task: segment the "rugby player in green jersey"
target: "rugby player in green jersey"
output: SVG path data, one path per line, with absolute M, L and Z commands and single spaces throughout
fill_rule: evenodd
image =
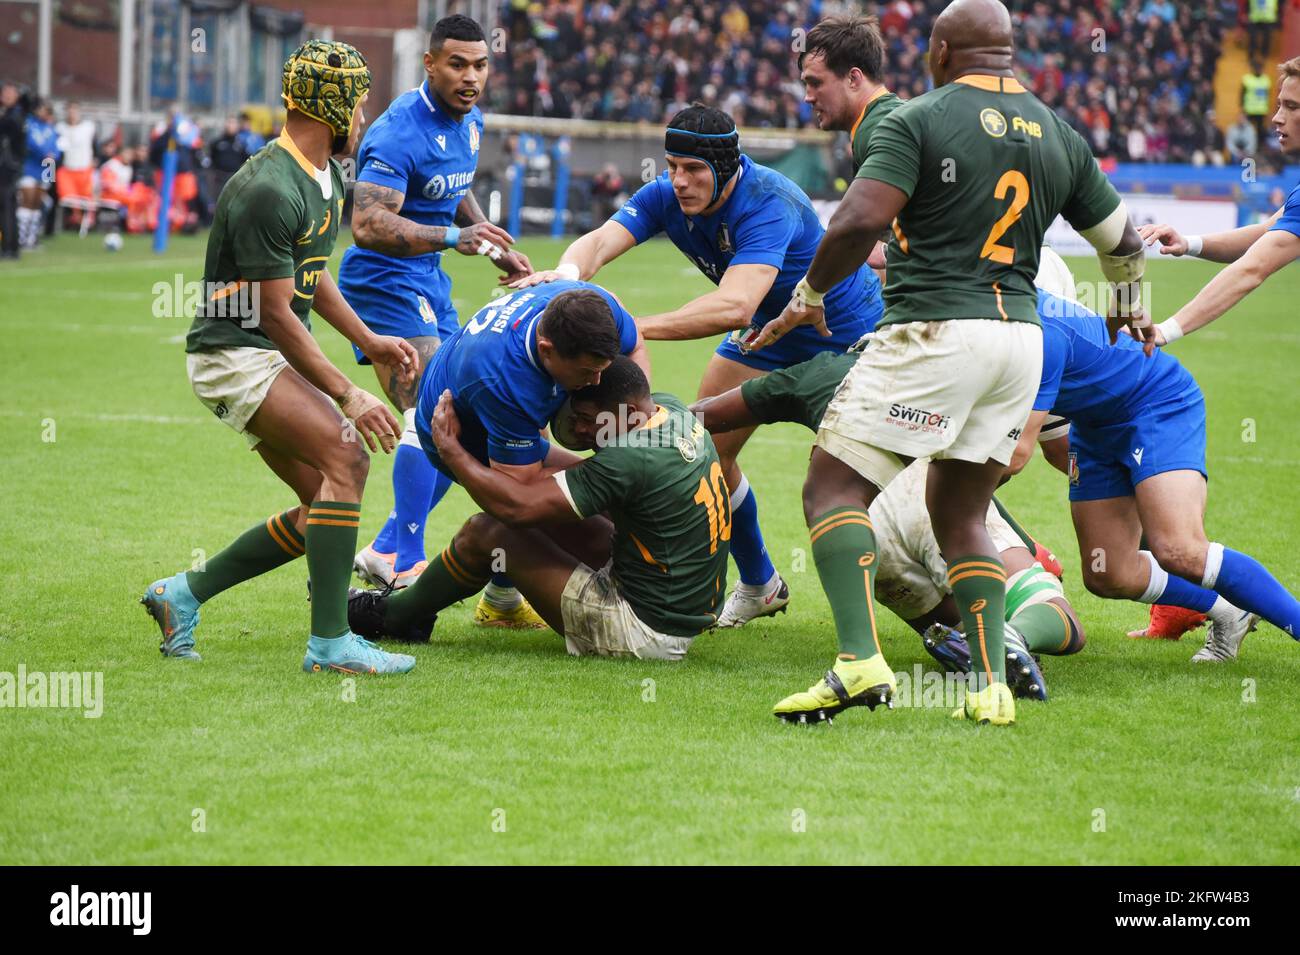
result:
M 1099 251 L 1103 272 L 1115 287 L 1108 322 L 1113 334 L 1126 323 L 1145 341 L 1153 332 L 1139 305 L 1145 248 L 1118 194 L 1097 166 L 1085 141 L 1014 79 L 1011 16 L 998 0 L 956 0 L 935 19 L 928 55 L 936 88 L 890 113 L 872 135 L 868 156 L 836 213 L 803 282 L 783 315 L 769 324 L 751 347 L 762 348 L 799 324 L 821 325 L 821 291 L 864 261 L 881 230 L 891 226 L 885 317 L 823 416 L 805 485 L 804 504 L 816 566 L 835 618 L 840 653 L 832 669 L 811 688 L 779 701 L 773 714 L 794 721 L 821 719 L 852 705 L 877 706 L 893 694 L 894 678 L 880 651 L 873 614 L 878 551 L 867 509 L 880 492 L 913 458 L 930 457 L 926 503 L 970 644 L 975 684 L 954 716 L 1001 725 L 1014 722 L 1014 699 L 1003 674 L 1006 572 L 984 523 L 992 495 L 1008 464 L 1039 385 L 1043 348 L 1034 283 L 1044 233 L 1060 213 Z
M 848 132 L 854 172 L 860 168 L 867 156 L 870 139 L 880 122 L 904 102 L 883 85 L 884 45 L 877 18 L 868 16 L 846 16 L 824 18 L 810 30 L 798 60 L 800 76 L 805 88 L 805 102 L 812 107 L 814 119 L 822 130 Z M 867 263 L 879 274 L 883 268 L 883 244 L 878 244 Z
M 493 572 L 506 572 L 537 612 L 564 639 L 569 653 L 675 660 L 683 658 L 697 634 L 715 625 L 724 600 L 731 523 L 730 500 L 719 456 L 707 431 L 675 396 L 651 392 L 645 374 L 631 358 L 619 355 L 601 374 L 599 381 L 570 395 L 571 420 L 554 425 L 557 437 L 567 432 L 575 448 L 595 448 L 595 454 L 570 467 L 523 480 L 484 465 L 459 443 L 459 423 L 448 391 L 443 394 L 433 418 L 432 435 L 441 460 L 485 512 L 470 518 L 437 560 L 405 591 L 353 590 L 349 609 L 351 627 L 364 636 L 422 642 L 430 637 L 438 611 L 481 590 Z
M 382 402 L 358 388 L 326 358 L 310 332 L 310 313 L 313 309 L 376 363 L 400 369 L 407 379 L 418 372 L 418 354 L 404 339 L 373 335 L 342 298 L 326 266 L 335 242 L 344 205 L 343 168 L 332 156 L 351 154 L 359 140 L 371 74 L 363 56 L 348 44 L 313 40 L 298 48 L 285 64 L 282 83 L 287 116 L 282 135 L 248 160 L 223 188 L 208 241 L 204 296 L 185 342 L 189 375 L 195 394 L 219 419 L 244 436 L 275 475 L 292 488 L 300 503 L 247 530 L 224 550 L 191 569 L 154 582 L 141 600 L 161 628 L 163 655 L 198 660 L 194 645 L 200 605 L 233 586 L 305 555 L 312 587 L 310 636 L 303 670 L 401 674 L 415 666 L 413 657 L 385 652 L 348 631 L 346 601 L 369 457 L 363 444 L 390 452 L 401 437 L 401 424 Z M 216 494 L 238 493 L 236 485 L 212 480 Z

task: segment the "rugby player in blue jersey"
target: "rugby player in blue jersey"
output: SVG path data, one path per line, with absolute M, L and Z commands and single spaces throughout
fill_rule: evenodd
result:
M 479 24 L 460 15 L 443 18 L 434 27 L 424 61 L 427 78 L 421 85 L 397 98 L 370 128 L 359 151 L 352 226 L 355 245 L 346 251 L 339 270 L 339 288 L 370 330 L 410 341 L 426 368 L 438 347 L 460 327 L 451 296 L 451 280 L 441 267 L 443 250 L 454 249 L 464 255 L 487 255 L 511 279 L 532 271 L 526 256 L 508 250 L 514 239 L 486 220 L 472 193 L 484 121 L 477 105 L 488 75 L 488 48 Z M 425 567 L 424 526 L 429 513 L 451 482 L 430 466 L 415 438 L 413 419 L 417 382 L 405 385 L 394 367 L 374 366 L 380 385 L 406 421 L 393 469 L 394 509 L 376 539 L 356 556 L 355 569 L 362 577 L 380 585 L 406 586 Z M 357 362 L 368 365 L 369 359 L 357 349 Z
M 1029 459 L 1048 412 L 1070 419 L 1070 499 L 1086 587 L 1097 596 L 1174 605 L 1209 615 L 1207 645 L 1192 658 L 1197 661 L 1234 659 L 1245 635 L 1261 617 L 1295 637 L 1300 635 L 1300 603 L 1256 559 L 1207 539 L 1203 522 L 1207 491 L 1205 404 L 1194 378 L 1172 357 L 1160 351 L 1147 358 L 1142 344 L 1124 335 L 1111 345 L 1105 320 L 1077 303 L 1039 291 L 1039 312 L 1043 327 L 1043 371 L 1039 390 L 1008 470 L 1017 474 Z M 1144 529 L 1151 551 L 1139 549 Z
M 807 195 L 788 178 L 741 155 L 735 123 L 724 111 L 696 104 L 679 112 L 668 124 L 665 139 L 667 170 L 641 188 L 607 223 L 571 243 L 556 268 L 512 283 L 517 288 L 561 278 L 590 279 L 606 264 L 652 236 L 664 233 L 717 288 L 669 312 L 639 317 L 638 325 L 647 340 L 685 340 L 726 334 L 704 374 L 697 395 L 702 398 L 718 395 L 752 378 L 805 361 L 824 351 L 844 352 L 873 328 L 882 311 L 879 280 L 863 266 L 834 286 L 827 298 L 828 338 L 804 327 L 784 338 L 779 346 L 750 354 L 742 344 L 781 312 L 816 251 L 824 231 Z M 755 495 L 735 459 L 753 431 L 752 427 L 719 436 L 716 443 L 730 490 L 733 516 L 731 550 L 741 578 L 719 618 L 719 627 L 736 627 L 784 609 L 790 592 L 768 557 L 759 525 Z
M 456 477 L 441 459 L 432 437 L 432 416 L 444 391 L 450 392 L 460 431 L 458 442 L 478 462 L 526 484 L 577 462 L 580 457 L 551 443 L 541 433 L 566 400 L 568 393 L 599 382 L 602 372 L 618 354 L 628 355 L 649 376 L 647 354 L 635 321 L 611 293 L 589 282 L 558 281 L 502 296 L 478 311 L 438 349 L 420 384 L 414 418 L 417 438 L 433 467 L 452 481 Z M 509 567 L 498 569 L 475 609 L 475 622 L 488 626 L 540 627 L 546 624 L 508 580 Z M 463 582 L 465 564 L 457 559 L 455 547 L 451 545 L 433 559 L 412 587 L 417 592 L 441 592 L 449 579 Z

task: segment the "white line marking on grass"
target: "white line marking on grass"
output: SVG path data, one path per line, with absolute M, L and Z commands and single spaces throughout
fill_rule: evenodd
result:
M 25 411 L 10 409 L 0 409 L 0 417 L 40 420 L 44 418 L 68 418 L 88 420 L 110 423 L 141 423 L 170 425 L 175 424 L 195 424 L 204 423 L 209 419 L 193 416 L 171 416 L 134 413 L 123 413 L 45 412 Z
M 127 325 L 108 323 L 77 323 L 24 321 L 6 322 L 6 327 L 19 327 L 48 332 L 52 331 L 74 333 L 94 332 L 140 334 L 156 334 L 167 331 L 164 323 L 174 320 L 160 319 L 157 325 Z M 182 333 L 179 339 L 185 338 Z

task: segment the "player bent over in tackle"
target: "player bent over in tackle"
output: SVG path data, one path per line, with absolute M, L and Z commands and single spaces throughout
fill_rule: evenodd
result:
M 351 152 L 359 135 L 370 74 L 362 54 L 346 44 L 310 40 L 285 63 L 283 93 L 288 112 L 283 134 L 248 160 L 223 188 L 210 234 L 204 275 L 208 294 L 187 336 L 188 373 L 197 397 L 224 422 L 245 436 L 272 471 L 295 491 L 300 504 L 251 528 L 199 569 L 155 581 L 141 600 L 161 628 L 163 655 L 198 660 L 194 637 L 200 605 L 230 587 L 305 555 L 313 588 L 310 637 L 303 669 L 312 672 L 328 669 L 352 673 L 403 673 L 415 666 L 412 656 L 386 653 L 348 630 L 346 600 L 369 458 L 357 435 L 390 453 L 402 431 L 396 418 L 379 400 L 356 387 L 327 360 L 309 331 L 311 308 L 375 361 L 399 369 L 407 380 L 418 371 L 418 355 L 404 340 L 372 335 L 345 302 L 325 266 L 335 242 L 345 197 L 342 168 L 331 156 Z
M 873 327 L 882 310 L 877 277 L 866 267 L 855 270 L 829 289 L 826 298 L 828 337 L 800 328 L 773 349 L 750 355 L 739 342 L 779 314 L 811 260 L 824 231 L 809 199 L 793 181 L 742 156 L 735 122 L 723 111 L 698 104 L 677 112 L 664 132 L 667 171 L 641 188 L 608 222 L 574 241 L 565 251 L 558 267 L 514 282 L 512 286 L 532 285 L 564 277 L 589 279 L 611 261 L 662 232 L 717 288 L 667 313 L 638 317 L 638 326 L 647 340 L 686 340 L 726 334 L 707 365 L 697 393 L 702 397 L 719 393 L 773 369 L 795 364 L 823 351 L 843 352 Z M 759 524 L 757 498 L 736 460 L 752 432 L 741 429 L 718 440 L 735 518 L 731 550 L 740 578 L 719 620 L 719 627 L 739 627 L 757 618 L 781 612 L 789 602 L 789 589 L 769 559 Z
M 630 358 L 619 355 L 603 373 L 600 382 L 573 393 L 571 431 L 580 447 L 595 447 L 595 455 L 549 476 L 536 474 L 523 481 L 484 465 L 462 445 L 460 425 L 449 392 L 440 397 L 431 432 L 441 459 L 486 513 L 470 518 L 443 553 L 411 587 L 401 592 L 353 591 L 349 610 L 352 627 L 371 637 L 428 640 L 438 611 L 482 589 L 492 571 L 495 553 L 502 553 L 511 579 L 552 628 L 563 636 L 569 653 L 674 660 L 683 658 L 696 635 L 715 624 L 724 596 L 730 526 L 729 499 L 719 458 L 708 433 L 673 395 L 652 393 L 643 372 Z
M 878 566 L 874 582 L 874 597 L 921 634 L 927 650 L 950 672 L 970 672 L 970 648 L 959 629 L 961 617 L 953 598 L 945 562 L 935 539 L 926 505 L 927 461 L 915 461 L 873 501 L 868 511 L 878 543 Z M 1008 574 L 1006 590 L 1006 661 L 1009 684 L 1016 695 L 1046 700 L 1046 686 L 1033 654 L 1066 655 L 1078 652 L 1086 643 L 1082 626 L 1056 578 L 1039 563 L 1022 533 L 992 505 L 986 515 L 987 528 Z M 816 433 L 825 409 L 858 357 L 853 353 L 839 355 L 827 354 L 749 382 L 724 394 L 695 403 L 691 409 L 712 433 L 782 421 L 798 422 Z
M 612 293 L 591 283 L 558 281 L 491 300 L 443 344 L 421 380 L 415 418 L 416 435 L 431 464 L 453 481 L 456 477 L 441 460 L 432 438 L 432 417 L 443 391 L 451 392 L 463 433 L 461 442 L 484 464 L 526 482 L 577 462 L 580 458 L 541 435 L 570 392 L 596 382 L 615 357 L 623 353 L 648 368 L 648 357 L 634 320 Z M 503 574 L 495 574 L 474 611 L 475 624 L 492 627 L 540 628 L 546 625 Z
M 877 706 L 894 693 L 894 675 L 881 654 L 874 616 L 874 577 L 880 561 L 868 506 L 913 458 L 931 457 L 926 503 L 970 643 L 976 684 L 954 716 L 1003 726 L 1014 721 L 1015 705 L 1004 675 L 1005 570 L 986 528 L 987 510 L 1032 404 L 1043 357 L 1034 285 L 1044 233 L 1060 213 L 1101 252 L 1103 274 L 1125 286 L 1114 315 L 1117 325 L 1130 320 L 1144 259 L 1142 242 L 1085 141 L 1014 79 L 1011 16 L 997 0 L 956 0 L 935 21 L 928 54 L 936 88 L 886 116 L 871 139 L 870 154 L 835 214 L 806 277 L 785 312 L 763 329 L 753 347 L 762 348 L 798 324 L 823 324 L 822 292 L 863 262 L 880 232 L 891 225 L 885 317 L 822 417 L 804 491 L 804 509 L 819 575 L 832 607 L 840 646 L 837 661 L 821 681 L 775 705 L 774 715 L 793 722 L 823 718 L 855 705 Z
M 1145 357 L 1142 345 L 1123 334 L 1111 346 L 1105 321 L 1078 304 L 1042 293 L 1044 354 L 1041 384 L 1009 470 L 1014 474 L 1024 466 L 1048 411 L 1071 419 L 1071 477 L 1069 493 L 1086 587 L 1097 596 L 1177 606 L 1209 615 L 1206 644 L 1192 659 L 1199 662 L 1235 659 L 1243 639 L 1260 616 L 1294 636 L 1300 633 L 1300 603 L 1256 559 L 1207 540 L 1203 522 L 1207 493 L 1205 404 L 1195 380 L 1173 357 L 1161 352 Z M 1139 549 L 1143 529 L 1152 550 Z

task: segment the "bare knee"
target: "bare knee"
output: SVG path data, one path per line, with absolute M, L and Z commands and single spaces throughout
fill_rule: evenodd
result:
M 1151 550 L 1161 568 L 1171 574 L 1190 580 L 1200 581 L 1204 574 L 1208 545 L 1207 541 L 1186 538 L 1178 539 L 1166 539 L 1150 540 Z
M 322 483 L 327 480 L 337 493 L 350 493 L 359 501 L 364 489 L 370 465 L 370 458 L 359 441 L 345 442 L 340 443 L 321 465 Z
M 1141 593 L 1140 587 L 1135 594 L 1133 582 L 1126 575 L 1110 570 L 1095 570 L 1085 564 L 1083 572 L 1083 581 L 1086 588 L 1093 595 L 1107 599 L 1129 599 Z
M 473 566 L 490 564 L 495 549 L 502 545 L 501 537 L 506 527 L 487 513 L 479 513 L 470 517 L 455 535 L 453 545 L 457 553 L 466 564 Z

